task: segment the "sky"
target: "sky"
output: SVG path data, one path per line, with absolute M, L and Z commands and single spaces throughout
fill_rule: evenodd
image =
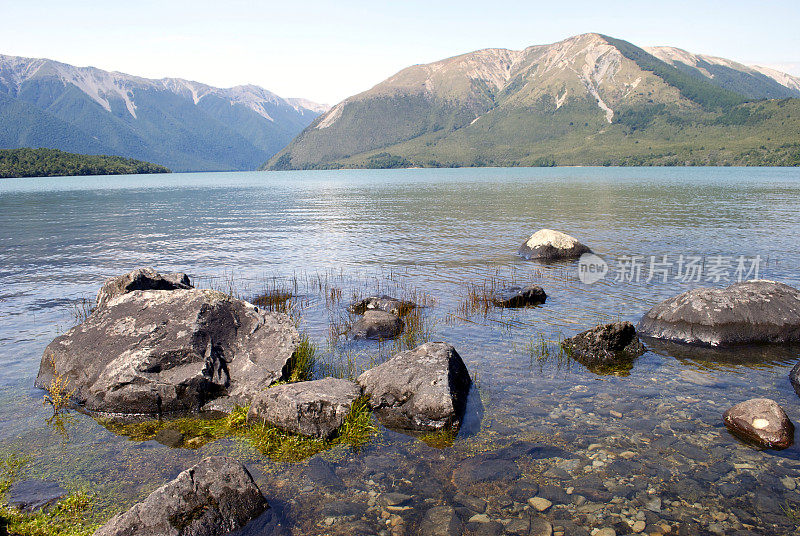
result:
M 768 65 L 800 76 L 800 0 L 658 1 L 472 1 L 409 0 L 393 2 L 350 0 L 296 0 L 289 2 L 226 0 L 169 1 L 0 0 L 0 54 L 48 58 L 80 66 L 92 66 L 151 78 L 180 77 L 222 87 L 249 83 L 260 85 L 284 97 L 301 97 L 330 105 L 369 88 L 409 65 L 426 63 L 478 49 L 492 47 L 519 49 L 532 45 L 551 43 L 580 33 L 597 32 L 628 40 L 640 46 L 667 45 L 753 64 Z

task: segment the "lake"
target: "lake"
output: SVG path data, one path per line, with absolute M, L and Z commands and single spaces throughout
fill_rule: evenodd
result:
M 647 533 L 714 534 L 794 534 L 800 514 L 800 446 L 780 451 L 754 449 L 731 436 L 722 424 L 722 413 L 733 404 L 756 396 L 776 399 L 795 423 L 800 423 L 800 401 L 787 380 L 800 348 L 786 345 L 719 351 L 656 344 L 625 373 L 600 376 L 558 354 L 558 341 L 603 322 L 638 319 L 657 302 L 694 287 L 729 285 L 737 275 L 777 280 L 800 288 L 800 168 L 595 168 L 481 169 L 220 173 L 1 180 L 0 193 L 0 454 L 27 453 L 26 477 L 53 479 L 75 489 L 90 489 L 101 506 L 115 509 L 131 504 L 207 455 L 226 454 L 245 461 L 273 508 L 270 521 L 246 534 L 416 534 L 430 509 L 451 505 L 465 530 L 482 534 L 548 534 L 544 520 L 559 534 L 585 535 L 595 528 L 614 528 L 617 535 L 641 521 Z M 438 444 L 386 429 L 358 451 L 340 447 L 316 456 L 324 465 L 272 461 L 244 441 L 230 437 L 191 448 L 170 448 L 153 441 L 138 441 L 117 435 L 88 415 L 72 412 L 60 426 L 49 425 L 42 392 L 32 387 L 45 345 L 75 323 L 75 309 L 92 300 L 104 279 L 143 266 L 188 273 L 197 286 L 231 289 L 245 298 L 276 287 L 292 290 L 301 329 L 319 349 L 317 376 L 346 363 L 358 368 L 386 357 L 391 346 L 340 340 L 330 334 L 353 296 L 383 292 L 427 297 L 424 337 L 454 344 L 476 383 L 463 429 L 452 443 Z M 556 228 L 578 238 L 608 263 L 607 276 L 590 285 L 579 280 L 577 263 L 542 264 L 517 257 L 516 250 L 535 230 Z M 540 284 L 548 294 L 546 305 L 515 310 L 475 309 L 466 301 L 469 288 L 510 284 Z M 494 454 L 518 470 L 465 480 L 459 468 Z M 565 449 L 569 457 L 516 456 L 506 447 L 522 439 Z M 410 496 L 390 509 L 381 498 L 392 491 Z M 553 504 L 540 514 L 526 504 L 533 495 Z M 679 271 L 691 259 L 700 259 L 700 275 Z

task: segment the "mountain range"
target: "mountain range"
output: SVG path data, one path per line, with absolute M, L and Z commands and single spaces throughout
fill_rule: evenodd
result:
M 78 153 L 117 155 L 160 164 L 176 171 L 253 170 L 286 145 L 328 107 L 302 99 L 284 99 L 259 86 L 245 85 L 224 89 L 178 78 L 150 79 L 88 67 L 77 67 L 51 60 L 0 55 L 0 148 L 43 147 Z
M 668 47 L 641 48 L 629 42 L 592 32 L 547 45 L 532 46 L 522 50 L 486 49 L 403 70 L 367 91 L 345 99 L 317 119 L 263 167 L 273 170 L 354 167 L 527 165 L 800 165 L 800 79 L 777 71 Z

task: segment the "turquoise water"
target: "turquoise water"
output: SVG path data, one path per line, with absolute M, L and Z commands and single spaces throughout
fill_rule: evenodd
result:
M 726 281 L 645 280 L 617 282 L 619 259 L 629 256 L 675 260 L 682 256 L 761 259 L 759 276 L 800 286 L 797 240 L 800 229 L 800 170 L 776 168 L 517 168 L 489 169 L 221 173 L 2 180 L 0 191 L 0 450 L 31 452 L 28 475 L 88 486 L 109 502 L 130 503 L 209 453 L 226 453 L 246 460 L 287 528 L 297 534 L 418 532 L 425 512 L 436 505 L 458 505 L 459 492 L 487 500 L 487 516 L 507 529 L 507 520 L 531 515 L 514 491 L 536 484 L 555 504 L 540 517 L 571 535 L 644 517 L 649 526 L 696 527 L 697 533 L 791 534 L 795 526 L 784 510 L 800 503 L 800 450 L 757 451 L 726 433 L 720 415 L 731 404 L 760 395 L 777 400 L 796 424 L 800 421 L 799 403 L 786 375 L 800 356 L 796 348 L 786 346 L 717 353 L 655 345 L 626 376 L 597 376 L 577 364 L 558 361 L 553 342 L 606 320 L 637 320 L 655 303 L 692 287 L 725 285 Z M 354 293 L 417 291 L 433 298 L 424 313 L 433 339 L 452 342 L 477 380 L 482 410 L 450 448 L 435 449 L 418 440 L 389 430 L 360 452 L 334 451 L 323 456 L 342 478 L 343 490 L 324 489 L 308 475 L 305 466 L 274 463 L 237 440 L 221 440 L 196 450 L 176 449 L 116 436 L 85 415 L 76 414 L 61 432 L 48 426 L 40 392 L 32 388 L 42 351 L 52 338 L 74 324 L 73 307 L 83 299 L 92 299 L 103 279 L 141 266 L 188 273 L 200 286 L 234 287 L 245 297 L 279 285 L 296 289 L 302 328 L 333 361 L 348 352 L 364 364 L 387 350 L 364 344 L 333 348 L 328 331 Z M 534 230 L 555 228 L 576 236 L 611 264 L 607 278 L 590 286 L 579 282 L 576 264 L 542 265 L 516 257 L 516 249 Z M 518 439 L 537 440 L 568 448 L 579 461 L 515 459 L 521 474 L 467 485 L 452 476 L 474 454 L 502 447 Z M 545 306 L 517 311 L 465 311 L 464 302 L 469 285 L 489 282 L 541 284 L 549 296 Z M 388 513 L 401 519 L 392 526 L 369 498 L 391 490 L 413 495 L 410 509 Z M 354 505 L 347 516 L 330 515 L 337 500 Z M 490 530 L 474 521 L 460 510 L 465 530 Z M 342 302 L 326 299 L 331 287 L 342 290 Z M 656 496 L 663 502 L 658 511 L 646 507 Z M 587 485 L 603 493 L 575 493 Z M 551 357 L 536 350 L 544 339 Z

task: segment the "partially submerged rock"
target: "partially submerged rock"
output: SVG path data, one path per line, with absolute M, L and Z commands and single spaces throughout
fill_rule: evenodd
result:
M 755 280 L 734 284 L 726 288 L 701 288 L 692 290 L 669 299 L 653 307 L 639 322 L 638 329 L 642 335 L 680 342 L 717 346 L 750 343 L 780 343 L 800 341 L 800 291 L 790 286 L 772 281 Z
M 349 334 L 352 339 L 362 339 L 383 340 L 396 338 L 402 331 L 404 327 L 404 323 L 397 315 L 379 310 L 366 310 L 362 317 L 357 320 L 352 327 Z
M 237 461 L 226 457 L 209 457 L 187 470 L 179 474 L 177 478 L 152 492 L 145 500 L 135 505 L 125 513 L 119 514 L 95 532 L 95 536 L 220 536 L 242 527 L 265 511 L 269 506 L 247 469 Z
M 446 429 L 457 429 L 460 424 L 471 382 L 469 374 L 461 358 L 452 345 L 440 342 L 431 342 L 398 354 L 388 361 L 361 374 L 357 380 L 376 415 L 386 426 L 408 430 L 431 431 Z
M 37 480 L 26 480 L 13 483 L 8 492 L 8 504 L 13 507 L 25 512 L 33 512 L 38 510 L 45 509 L 67 495 L 68 492 L 56 482 Z
M 97 307 L 103 307 L 111 300 L 123 294 L 137 290 L 170 290 L 189 289 L 193 287 L 189 278 L 185 273 L 161 274 L 151 268 L 140 268 L 126 274 L 108 279 L 104 283 L 98 293 L 97 300 Z
M 545 291 L 539 286 L 533 285 L 522 287 L 514 286 L 503 289 L 499 291 L 492 296 L 492 301 L 495 306 L 500 307 L 512 308 L 543 304 L 547 298 Z
M 47 388 L 55 376 L 67 379 L 69 389 L 75 389 L 73 399 L 92 411 L 127 414 L 157 414 L 199 410 L 207 401 L 225 396 L 245 404 L 271 384 L 288 378 L 300 337 L 292 322 L 286 315 L 261 311 L 253 305 L 215 291 L 193 290 L 133 291 L 114 298 L 93 312 L 85 322 L 55 339 L 45 350 L 36 381 L 36 387 Z
M 603 372 L 618 368 L 629 368 L 635 359 L 645 353 L 646 349 L 637 336 L 635 327 L 629 322 L 616 322 L 595 327 L 564 340 L 561 344 L 571 357 L 591 370 Z
M 573 237 L 562 232 L 548 229 L 542 229 L 533 234 L 527 241 L 522 244 L 518 250 L 518 254 L 527 259 L 555 260 L 579 258 L 582 254 L 591 252 L 590 248 L 586 246 Z
M 370 310 L 381 310 L 395 315 L 401 317 L 405 315 L 412 310 L 416 305 L 412 302 L 402 300 L 385 295 L 380 296 L 372 296 L 356 301 L 348 306 L 348 312 L 361 315 Z
M 738 404 L 724 412 L 723 419 L 726 426 L 734 435 L 763 447 L 777 449 L 785 449 L 793 443 L 794 435 L 794 426 L 782 408 L 773 400 L 762 398 L 756 398 Z
M 248 422 L 268 423 L 284 430 L 325 440 L 333 438 L 350 411 L 354 402 L 361 394 L 361 388 L 354 383 L 344 379 L 326 378 L 319 380 L 302 382 L 275 386 L 257 395 L 252 402 L 247 417 Z

